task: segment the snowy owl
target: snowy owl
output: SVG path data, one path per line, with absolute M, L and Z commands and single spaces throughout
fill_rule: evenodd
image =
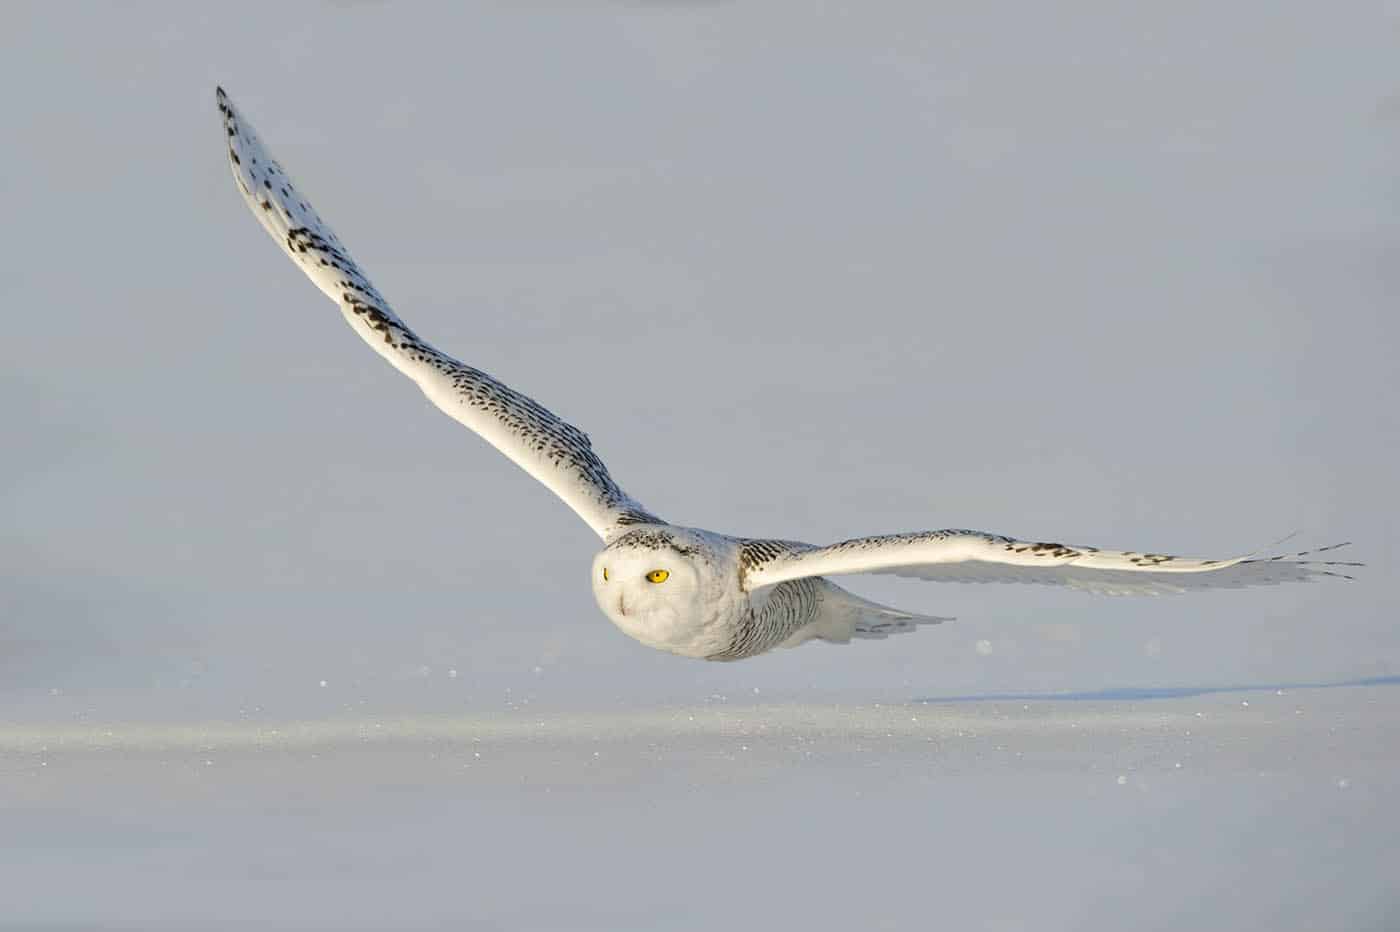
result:
M 1206 588 L 1230 588 L 1345 575 L 1338 568 L 1359 564 L 1304 559 L 1309 553 L 1263 558 L 1188 559 L 1161 554 L 1029 541 L 969 530 L 938 530 L 858 538 L 824 546 L 772 539 L 743 538 L 668 523 L 627 495 L 612 477 L 585 434 L 526 395 L 436 349 L 410 329 L 394 311 L 260 141 L 253 129 L 220 88 L 217 94 L 233 176 L 252 212 L 282 249 L 339 308 L 351 327 L 394 367 L 414 381 L 433 404 L 480 436 L 560 497 L 606 544 L 593 560 L 591 586 L 599 609 L 622 631 L 646 645 L 683 656 L 713 660 L 736 660 L 815 639 L 844 644 L 854 638 L 879 638 L 949 619 L 904 612 L 859 598 L 824 578 L 839 574 L 880 573 L 947 581 L 1052 583 L 1108 594 L 1156 594 Z

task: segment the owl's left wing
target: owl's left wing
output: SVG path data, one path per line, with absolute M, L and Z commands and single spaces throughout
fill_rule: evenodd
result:
M 750 590 L 797 578 L 860 573 L 877 573 L 953 582 L 1009 582 L 1053 584 L 1109 595 L 1154 595 L 1215 588 L 1239 588 L 1329 577 L 1351 578 L 1342 569 L 1363 564 L 1306 558 L 1347 545 L 1339 544 L 1301 553 L 1268 557 L 1244 556 L 1220 559 L 1183 558 L 1150 552 L 1116 551 L 1044 542 L 1031 542 L 971 530 L 942 530 L 852 539 L 824 547 L 809 548 L 764 541 L 750 542 L 743 551 L 744 586 Z
M 415 382 L 433 404 L 491 444 L 562 499 L 604 540 L 610 541 L 633 525 L 660 521 L 618 487 L 584 433 L 526 395 L 433 347 L 408 327 L 369 280 L 334 233 L 301 194 L 221 88 L 216 99 L 223 120 L 230 168 L 247 205 L 286 255 L 337 305 L 353 330 L 392 365 Z M 267 328 L 275 334 L 275 320 Z

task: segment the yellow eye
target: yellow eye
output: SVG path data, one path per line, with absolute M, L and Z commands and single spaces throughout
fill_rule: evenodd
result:
M 650 572 L 645 577 L 649 582 L 658 584 L 666 581 L 669 576 L 669 571 L 662 569 L 658 569 Z
M 609 581 L 609 573 L 606 567 L 603 570 L 603 577 L 604 581 Z

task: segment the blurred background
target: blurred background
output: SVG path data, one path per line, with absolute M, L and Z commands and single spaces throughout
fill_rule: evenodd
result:
M 13 324 L 0 349 L 8 453 L 0 461 L 0 691 L 37 715 L 76 691 L 117 706 L 229 712 L 253 698 L 317 711 L 373 690 L 448 706 L 512 689 L 627 701 L 759 688 L 897 687 L 915 693 L 1354 678 L 1398 672 L 1397 597 L 1384 582 L 1394 556 L 1400 366 L 1396 366 L 1400 14 L 1384 5 L 1183 4 L 1156 10 L 1081 3 L 1009 12 L 976 4 L 406 4 L 365 2 L 200 12 L 181 6 L 11 7 L 0 59 L 6 107 L 2 294 Z M 372 355 L 248 217 L 224 165 L 212 89 L 221 82 L 397 308 L 429 340 L 529 393 L 587 431 L 625 488 L 667 519 L 729 532 L 825 542 L 859 534 L 953 526 L 1076 543 L 1214 556 L 1252 551 L 1296 530 L 1290 549 L 1350 540 L 1373 567 L 1359 582 L 1123 602 L 1030 587 L 979 588 L 860 578 L 852 588 L 912 610 L 959 616 L 958 624 L 882 642 L 781 652 L 736 666 L 686 663 L 631 643 L 595 610 L 586 574 L 598 542 L 574 515 Z
M 0 35 L 2 297 L 8 325 L 0 357 L 0 715 L 9 723 L 287 719 L 407 712 L 491 714 L 512 708 L 627 709 L 725 699 L 805 701 L 1343 682 L 1400 674 L 1395 564 L 1400 395 L 1395 294 L 1400 290 L 1400 9 L 1390 3 L 1109 4 L 771 3 L 406 3 L 9 5 Z M 599 542 L 558 500 L 423 398 L 363 345 L 250 218 L 228 174 L 213 93 L 222 84 L 401 314 L 428 340 L 526 392 L 585 430 L 624 488 L 667 520 L 735 533 L 825 542 L 868 533 L 957 526 L 1069 543 L 1212 556 L 1251 552 L 1296 531 L 1284 550 L 1355 540 L 1346 558 L 1368 561 L 1358 581 L 1129 601 L 1033 587 L 950 586 L 877 578 L 849 580 L 861 595 L 959 621 L 886 641 L 786 650 L 734 665 L 695 663 L 648 650 L 614 630 L 592 604 L 587 571 Z

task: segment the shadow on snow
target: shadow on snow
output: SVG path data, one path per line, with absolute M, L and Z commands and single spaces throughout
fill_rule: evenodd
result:
M 1338 681 L 1180 687 L 1125 687 L 1080 691 L 1039 693 L 997 693 L 915 698 L 913 702 L 925 704 L 956 703 L 988 701 L 1136 701 L 1185 698 L 1222 693 L 1229 693 L 1400 685 L 1400 674 Z

